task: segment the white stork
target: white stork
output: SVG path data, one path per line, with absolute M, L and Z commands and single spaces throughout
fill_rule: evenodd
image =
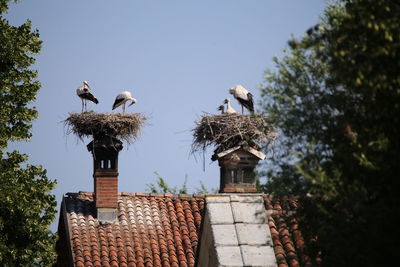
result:
M 82 111 L 83 113 L 84 107 L 86 111 L 87 108 L 87 100 L 94 102 L 96 104 L 100 103 L 99 102 L 95 96 L 91 93 L 89 84 L 87 81 L 83 81 L 83 86 L 77 88 L 76 92 L 82 101 Z
M 122 109 L 124 114 L 125 112 L 125 106 L 126 102 L 130 100 L 131 102 L 128 106 L 128 107 L 136 103 L 137 101 L 136 99 L 131 96 L 131 92 L 127 91 L 124 91 L 117 95 L 117 96 L 113 105 L 112 110 L 113 110 L 118 107 L 122 105 Z
M 224 101 L 225 105 L 226 103 L 227 105 L 226 113 L 229 114 L 231 114 L 238 113 L 234 110 L 236 109 L 233 109 L 230 103 L 230 99 L 228 98 L 227 97 Z
M 254 110 L 253 95 L 249 92 L 242 86 L 241 85 L 237 85 L 229 89 L 229 93 L 233 95 L 235 99 L 239 102 L 242 107 L 242 115 L 243 113 L 243 106 L 247 108 L 251 114 L 252 112 L 253 114 Z
M 221 114 L 225 114 L 225 106 L 224 105 L 220 105 L 217 110 L 222 112 L 221 113 Z

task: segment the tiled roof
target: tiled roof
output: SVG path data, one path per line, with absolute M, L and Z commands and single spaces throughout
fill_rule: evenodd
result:
M 204 198 L 196 198 L 192 196 L 183 197 L 163 196 L 140 194 L 120 194 L 118 202 L 118 220 L 115 224 L 101 225 L 95 217 L 95 211 L 91 193 L 82 193 L 78 194 L 69 194 L 64 198 L 64 202 L 67 214 L 70 238 L 72 246 L 74 266 L 138 266 L 172 266 L 194 266 L 195 253 L 198 245 L 198 237 L 201 221 L 201 213 L 204 207 Z
M 306 240 L 304 238 L 300 228 L 297 213 L 299 206 L 298 201 L 294 198 L 285 198 L 278 200 L 272 200 L 269 198 L 265 197 L 264 200 L 268 215 L 268 220 L 278 267 L 284 267 L 313 266 L 313 262 L 317 262 L 321 259 L 318 258 L 313 261 L 307 254 Z
M 81 192 L 79 193 L 68 193 L 63 200 L 59 228 L 60 242 L 69 242 L 69 255 L 65 255 L 67 249 L 59 250 L 57 266 L 71 266 L 65 260 L 73 261 L 74 266 L 122 266 L 148 267 L 153 266 L 171 267 L 186 266 L 194 267 L 205 206 L 205 195 L 187 195 L 128 193 L 119 193 L 118 204 L 118 221 L 113 224 L 102 225 L 96 218 L 96 210 L 94 206 L 92 193 Z M 290 199 L 274 201 L 264 194 L 264 199 L 275 253 L 279 267 L 294 266 L 311 266 L 311 260 L 306 254 L 305 242 L 300 231 L 294 215 L 298 205 L 296 201 Z M 58 248 L 67 247 L 58 244 Z

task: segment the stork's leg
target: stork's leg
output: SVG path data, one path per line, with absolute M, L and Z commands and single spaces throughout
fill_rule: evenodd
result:
M 82 103 L 82 109 L 81 113 L 83 113 L 84 107 L 84 101 L 85 100 L 81 99 Z
M 244 114 L 244 112 L 243 105 L 241 105 L 242 110 L 242 114 Z
M 122 106 L 123 112 L 124 114 L 125 112 L 125 104 L 124 102 Z

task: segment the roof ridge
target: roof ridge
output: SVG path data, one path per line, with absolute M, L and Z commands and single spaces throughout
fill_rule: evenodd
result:
M 249 196 L 273 197 L 274 196 L 270 194 L 260 193 L 198 193 L 186 194 L 178 193 L 180 194 L 168 193 L 154 193 L 132 192 L 134 193 L 126 192 L 118 192 L 118 196 L 123 196 L 150 197 L 161 197 L 178 198 L 182 199 L 189 198 L 195 198 L 216 197 L 220 197 L 232 195 Z M 84 191 L 80 191 L 78 192 L 69 192 L 64 194 L 67 196 L 87 196 L 92 197 L 94 193 L 92 192 Z

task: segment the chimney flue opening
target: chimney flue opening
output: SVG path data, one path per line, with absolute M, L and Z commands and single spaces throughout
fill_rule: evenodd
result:
M 94 172 L 114 171 L 118 171 L 118 155 L 119 151 L 123 148 L 122 142 L 116 138 L 107 136 L 105 136 L 100 138 L 96 138 L 87 145 L 87 149 L 92 153 L 93 159 Z

